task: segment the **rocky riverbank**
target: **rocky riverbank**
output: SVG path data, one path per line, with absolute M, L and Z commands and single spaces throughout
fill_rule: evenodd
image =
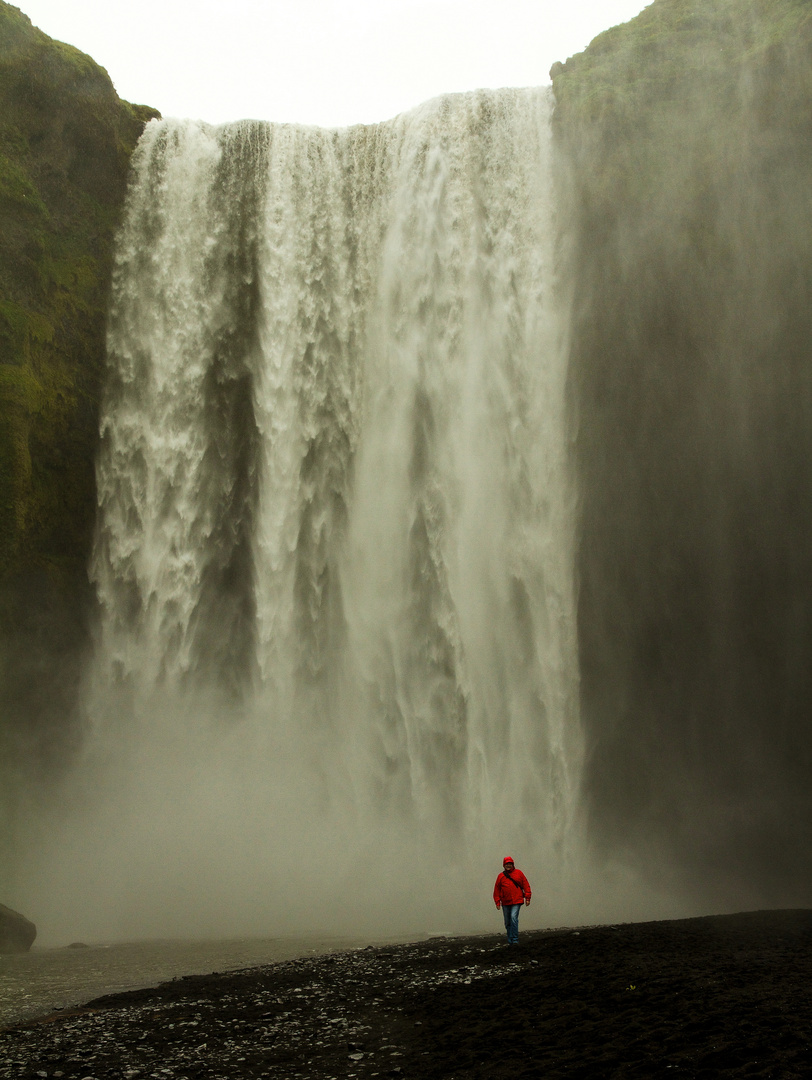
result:
M 580 1077 L 803 1077 L 812 1071 L 812 911 L 781 911 L 648 923 L 524 933 L 518 948 L 508 948 L 496 937 L 454 938 L 339 953 L 228 973 L 184 978 L 153 988 L 105 998 L 0 1033 L 0 1076 L 3 1080 L 56 1077 L 72 1080 L 263 1078 L 313 1080 L 377 1077 L 463 1078 Z

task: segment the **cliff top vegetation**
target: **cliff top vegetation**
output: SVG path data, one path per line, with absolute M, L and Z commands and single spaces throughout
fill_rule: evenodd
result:
M 788 50 L 796 51 L 801 43 L 812 43 L 812 7 L 804 0 L 656 0 L 631 21 L 607 30 L 592 41 L 586 50 L 550 68 L 561 122 L 578 123 L 614 121 L 619 115 L 646 114 L 654 102 L 666 100 L 676 87 L 690 82 L 705 99 L 730 85 L 730 72 L 771 68 Z M 812 85 L 812 70 L 792 88 L 796 102 L 808 102 Z

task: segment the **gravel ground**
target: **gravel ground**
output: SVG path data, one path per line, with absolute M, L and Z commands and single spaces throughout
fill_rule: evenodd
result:
M 492 937 L 456 938 L 332 954 L 228 973 L 181 978 L 154 988 L 109 997 L 0 1032 L 0 1079 L 60 1078 L 72 1080 L 226 1080 L 260 1077 L 311 1080 L 380 1077 L 412 1078 L 635 1077 L 812 1077 L 812 911 L 754 913 L 677 921 L 524 933 L 519 946 L 511 949 Z

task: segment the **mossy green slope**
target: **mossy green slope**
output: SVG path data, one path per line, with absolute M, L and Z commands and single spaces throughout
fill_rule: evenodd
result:
M 0 711 L 7 731 L 34 723 L 45 711 L 58 725 L 71 698 L 64 693 L 64 652 L 74 653 L 85 635 L 86 571 L 95 513 L 94 457 L 98 438 L 98 406 L 104 359 L 104 341 L 113 239 L 124 201 L 129 158 L 146 121 L 157 112 L 120 101 L 106 72 L 86 55 L 41 33 L 17 8 L 0 1 L 0 632 L 4 699 Z M 56 659 L 60 675 L 50 679 L 51 659 Z
M 587 745 L 586 788 L 595 836 L 633 849 L 670 850 L 695 876 L 746 880 L 755 900 L 781 902 L 812 868 L 812 497 L 812 6 L 799 0 L 656 0 L 639 17 L 598 37 L 586 51 L 551 71 L 557 102 L 554 130 L 565 160 L 566 218 L 575 232 L 571 384 L 579 487 L 578 560 L 582 713 Z

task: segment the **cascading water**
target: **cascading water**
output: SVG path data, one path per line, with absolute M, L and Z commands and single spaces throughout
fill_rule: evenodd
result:
M 344 926 L 370 920 L 355 904 L 372 897 L 387 908 L 376 925 L 431 928 L 453 902 L 453 926 L 478 924 L 505 846 L 561 883 L 575 820 L 579 765 L 571 491 L 565 433 L 566 311 L 557 276 L 548 90 L 478 92 L 439 99 L 386 124 L 335 131 L 247 122 L 216 128 L 193 122 L 151 122 L 135 154 L 126 218 L 119 239 L 109 337 L 109 384 L 103 413 L 98 540 L 93 570 L 104 616 L 87 706 L 93 727 L 88 766 L 107 778 L 107 823 L 93 831 L 98 850 L 113 851 L 97 874 L 120 880 L 116 902 L 144 932 L 177 930 L 183 923 L 142 914 L 198 905 L 208 913 L 195 925 L 216 932 L 233 916 L 242 927 L 259 928 L 277 902 L 307 899 L 311 921 Z

